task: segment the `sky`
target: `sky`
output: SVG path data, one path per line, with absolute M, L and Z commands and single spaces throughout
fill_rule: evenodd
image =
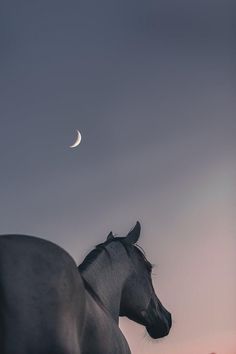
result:
M 173 326 L 169 337 L 155 341 L 146 336 L 144 328 L 126 319 L 121 318 L 120 325 L 134 354 L 236 354 L 236 348 L 236 284 L 235 275 L 236 263 L 235 214 L 236 210 L 235 69 L 235 26 L 233 1 L 224 0 L 159 0 L 82 1 L 40 0 L 14 0 L 1 2 L 0 23 L 0 88 L 1 94 L 0 117 L 0 197 L 1 233 L 25 233 L 49 239 L 65 248 L 79 264 L 88 252 L 98 243 L 103 241 L 110 230 L 119 235 L 125 235 L 138 219 L 143 227 L 140 242 L 149 260 L 155 264 L 153 279 L 157 295 L 172 314 Z M 77 149 L 69 149 L 76 136 L 76 128 L 82 133 L 82 141 Z

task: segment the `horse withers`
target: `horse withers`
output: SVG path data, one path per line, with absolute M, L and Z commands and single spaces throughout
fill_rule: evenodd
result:
M 98 245 L 92 250 L 78 267 L 70 255 L 60 247 L 51 242 L 31 236 L 15 235 L 5 235 L 0 237 L 0 354 L 131 354 L 127 341 L 118 326 L 119 316 L 126 316 L 132 320 L 146 327 L 147 331 L 152 338 L 159 338 L 168 334 L 171 326 L 171 315 L 162 305 L 156 295 L 151 280 L 151 265 L 143 253 L 136 244 L 140 234 L 140 223 L 133 228 L 126 237 L 115 237 L 110 233 L 105 242 Z

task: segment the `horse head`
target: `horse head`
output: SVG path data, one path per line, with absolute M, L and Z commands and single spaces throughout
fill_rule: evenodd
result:
M 125 316 L 134 321 L 146 327 L 148 334 L 155 339 L 163 337 L 169 334 L 172 323 L 171 315 L 158 298 L 153 287 L 151 275 L 152 269 L 152 265 L 146 258 L 143 252 L 135 245 L 139 238 L 141 229 L 139 221 L 137 222 L 134 228 L 130 231 L 126 237 L 118 237 L 126 249 L 129 256 L 130 266 L 130 273 L 123 287 L 120 306 L 120 316 Z M 109 239 L 113 236 L 110 234 Z

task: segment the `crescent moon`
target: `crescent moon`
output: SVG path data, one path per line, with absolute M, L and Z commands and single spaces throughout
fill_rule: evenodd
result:
M 81 132 L 80 134 L 79 130 L 77 130 L 77 137 L 75 142 L 73 142 L 75 143 L 71 145 L 70 148 L 74 148 L 78 146 L 80 144 L 82 137 L 81 136 Z

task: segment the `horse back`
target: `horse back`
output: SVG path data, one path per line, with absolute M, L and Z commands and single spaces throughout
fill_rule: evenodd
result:
M 76 354 L 80 353 L 80 338 L 83 329 L 85 296 L 83 284 L 75 263 L 71 256 L 64 250 L 58 246 L 48 241 L 30 236 L 16 235 L 5 235 L 0 237 L 0 354 Z

